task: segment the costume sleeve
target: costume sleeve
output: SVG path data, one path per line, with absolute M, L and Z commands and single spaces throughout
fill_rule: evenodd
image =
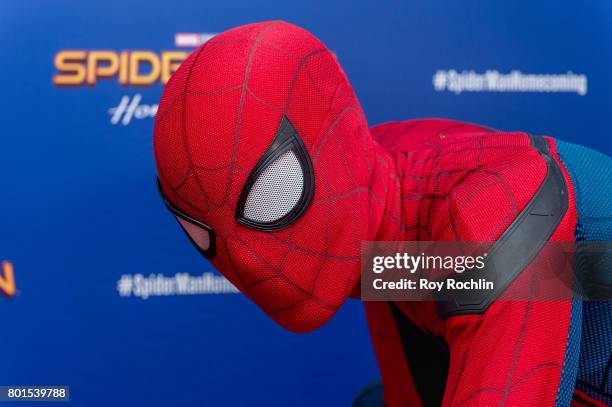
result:
M 454 313 L 444 316 L 443 332 L 450 349 L 449 373 L 442 406 L 556 406 L 563 388 L 562 375 L 566 369 L 567 355 L 576 351 L 568 339 L 573 328 L 572 303 L 571 295 L 568 299 L 550 300 L 535 299 L 515 300 L 495 300 L 482 309 Z M 553 215 L 536 213 L 532 203 L 542 198 L 542 187 L 555 169 L 558 176 L 568 177 L 556 162 L 534 159 L 532 151 L 525 149 L 524 158 L 518 153 L 509 161 L 492 168 L 483 175 L 475 174 L 449 195 L 443 217 L 448 222 L 437 231 L 436 240 L 489 241 L 498 242 L 505 237 L 504 233 L 523 215 L 534 216 Z M 573 240 L 576 221 L 573 192 L 569 184 L 567 192 L 568 207 L 554 226 L 550 241 Z M 530 259 L 505 290 L 515 287 L 532 287 L 540 271 Z M 519 263 L 524 253 L 516 252 L 515 259 Z
M 516 406 L 555 406 L 565 359 L 572 306 L 571 301 L 546 302 L 542 301 L 524 302 L 494 302 L 484 314 L 455 316 L 446 321 L 446 339 L 449 345 L 451 355 L 448 379 L 442 406 L 489 406 L 493 405 Z

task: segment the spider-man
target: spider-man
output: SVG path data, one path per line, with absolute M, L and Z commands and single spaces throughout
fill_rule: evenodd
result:
M 612 160 L 589 149 L 521 132 L 503 132 L 477 125 L 442 119 L 415 120 L 389 123 L 370 128 L 352 88 L 333 54 L 315 36 L 291 24 L 275 21 L 242 26 L 217 35 L 191 54 L 165 87 L 155 124 L 154 145 L 161 195 L 197 249 L 238 288 L 284 328 L 300 332 L 313 330 L 327 321 L 351 294 L 359 295 L 361 241 L 493 241 L 503 249 L 504 240 L 517 230 L 543 241 L 608 240 L 612 237 Z M 365 308 L 382 377 L 386 406 L 442 405 L 447 406 L 529 406 L 606 405 L 612 402 L 611 352 L 612 346 L 612 306 L 610 302 L 583 302 L 577 299 L 550 301 L 493 301 L 478 306 L 433 302 L 365 302 Z M 513 253 L 521 272 L 508 278 L 510 286 L 530 276 L 528 251 Z M 606 277 L 609 270 L 592 270 Z

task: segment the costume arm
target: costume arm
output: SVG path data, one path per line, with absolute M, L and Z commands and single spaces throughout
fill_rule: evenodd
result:
M 567 355 L 577 350 L 570 348 L 568 339 L 573 326 L 572 299 L 544 300 L 529 296 L 522 299 L 499 299 L 499 293 L 481 308 L 453 306 L 444 317 L 444 336 L 450 348 L 449 375 L 442 406 L 555 406 L 562 390 L 561 386 Z M 437 237 L 443 240 L 487 241 L 490 235 L 497 246 L 510 239 L 542 241 L 556 241 L 573 240 L 576 220 L 573 192 L 565 181 L 567 176 L 546 145 L 541 147 L 542 161 L 517 157 L 516 166 L 509 162 L 490 170 L 494 182 L 488 184 L 482 180 L 467 180 L 465 187 L 450 195 L 447 207 L 448 227 Z M 517 274 L 511 276 L 508 286 L 500 291 L 505 293 L 518 287 L 524 290 L 532 290 L 543 270 L 535 265 L 528 249 L 515 251 L 507 262 L 520 265 Z M 539 164 L 526 172 L 520 161 Z M 530 181 L 536 185 L 536 189 L 524 186 Z M 543 172 L 540 167 L 544 162 L 547 166 Z M 546 228 L 550 228 L 550 234 L 544 233 Z M 524 154 L 534 154 L 532 149 Z

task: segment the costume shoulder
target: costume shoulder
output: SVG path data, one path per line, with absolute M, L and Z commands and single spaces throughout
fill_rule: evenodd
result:
M 503 247 L 518 249 L 506 243 L 510 240 L 527 245 L 534 240 L 546 242 L 552 237 L 564 213 L 562 206 L 568 204 L 568 193 L 560 195 L 566 183 L 559 165 L 554 157 L 554 143 L 552 139 L 532 136 L 524 132 L 503 132 L 476 125 L 448 120 L 422 120 L 387 124 L 374 131 L 379 144 L 393 155 L 402 183 L 402 207 L 406 240 L 480 242 L 500 253 Z M 518 271 L 507 274 L 516 276 L 532 258 L 533 246 L 518 251 L 525 254 L 523 262 L 513 261 Z M 571 238 L 572 222 L 565 222 L 562 229 L 568 232 L 565 237 Z
M 546 137 L 536 137 L 524 132 L 505 132 L 480 125 L 445 119 L 423 119 L 387 123 L 371 128 L 372 136 L 380 145 L 394 156 L 402 182 L 402 194 L 407 230 L 416 231 L 406 239 L 493 242 L 501 238 L 504 233 L 524 213 L 527 207 L 544 211 L 561 210 L 557 208 L 538 207 L 550 203 L 567 201 L 568 197 L 552 196 L 545 192 L 546 187 L 558 192 L 566 181 L 567 175 L 561 170 L 553 139 Z
M 416 119 L 414 120 L 398 121 L 388 122 L 374 126 L 370 129 L 373 138 L 382 146 L 390 150 L 403 151 L 417 149 L 427 146 L 433 140 L 441 136 L 464 133 L 495 132 L 498 131 L 484 126 L 447 119 Z
M 414 221 L 427 229 L 425 235 L 419 235 L 418 239 L 496 241 L 536 194 L 548 171 L 547 163 L 542 154 L 533 144 L 533 138 L 525 132 L 504 132 L 479 125 L 444 119 L 423 119 L 387 123 L 371 128 L 373 138 L 385 149 L 395 156 L 398 168 L 403 177 L 403 195 L 413 201 L 419 201 L 420 212 Z M 407 217 L 416 211 L 410 210 Z

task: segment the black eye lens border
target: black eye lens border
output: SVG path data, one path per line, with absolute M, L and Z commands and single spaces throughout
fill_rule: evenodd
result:
M 300 218 L 311 204 L 315 189 L 314 169 L 311 158 L 301 138 L 285 114 L 284 115 L 276 135 L 272 143 L 266 150 L 248 177 L 240 193 L 235 212 L 235 218 L 238 223 L 253 229 L 264 231 L 275 231 L 286 227 L 292 224 Z M 303 188 L 299 200 L 291 210 L 280 218 L 271 222 L 259 222 L 245 217 L 244 213 L 247 198 L 252 187 L 265 169 L 279 157 L 288 151 L 294 151 L 303 172 Z
M 163 191 L 159 178 L 157 178 L 156 181 L 158 191 L 164 204 L 169 211 L 176 216 L 190 223 L 207 231 L 209 235 L 209 248 L 205 250 L 200 247 L 191 237 L 189 233 L 185 229 L 181 223 L 177 220 L 177 222 L 189 239 L 192 244 L 201 255 L 208 259 L 214 258 L 216 254 L 216 236 L 213 229 L 209 226 L 203 223 L 183 212 L 171 202 L 169 200 Z

